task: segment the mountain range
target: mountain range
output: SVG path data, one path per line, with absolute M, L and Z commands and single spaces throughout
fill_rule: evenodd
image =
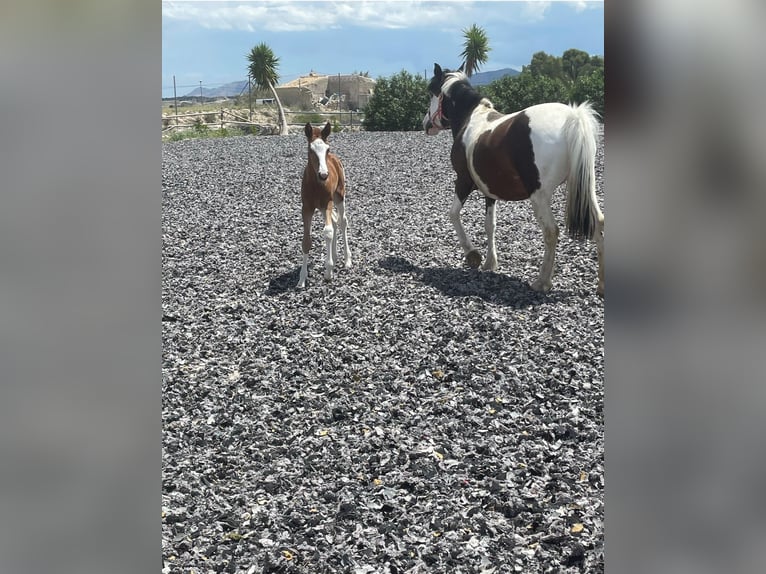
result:
M 181 97 L 199 97 L 201 92 L 202 97 L 208 98 L 227 97 L 234 97 L 243 94 L 247 94 L 248 80 L 242 80 L 227 83 L 213 88 L 205 88 L 203 85 L 201 89 L 197 87 Z
M 206 98 L 234 97 L 247 92 L 248 80 L 240 80 L 221 85 L 213 88 L 199 87 L 192 90 L 180 97 L 199 97 L 201 90 L 201 95 Z M 477 86 L 488 84 L 507 75 L 514 76 L 519 75 L 520 71 L 512 68 L 503 68 L 503 69 L 481 72 L 475 72 L 470 80 L 472 85 Z
M 515 76 L 520 74 L 520 71 L 512 68 L 504 68 L 499 70 L 480 72 L 475 72 L 470 79 L 471 84 L 475 86 L 486 85 L 505 76 Z

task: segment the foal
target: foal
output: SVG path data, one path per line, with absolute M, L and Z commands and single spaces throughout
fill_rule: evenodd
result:
M 348 269 L 352 265 L 347 233 L 347 217 L 345 211 L 345 173 L 339 158 L 329 152 L 327 140 L 332 127 L 328 121 L 322 130 L 312 127 L 310 123 L 306 124 L 304 130 L 308 143 L 308 163 L 304 170 L 301 189 L 303 234 L 302 246 L 303 260 L 297 287 L 304 289 L 307 277 L 308 254 L 312 243 L 310 233 L 313 214 L 317 209 L 324 213 L 325 226 L 323 231 L 326 247 L 325 280 L 331 280 L 333 268 L 338 259 L 337 252 L 337 230 L 342 234 L 345 252 L 344 266 Z M 333 210 L 337 206 L 337 215 Z

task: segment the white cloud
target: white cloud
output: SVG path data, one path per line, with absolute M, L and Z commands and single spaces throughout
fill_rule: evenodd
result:
M 603 9 L 604 4 L 603 0 L 599 0 L 595 1 L 591 0 L 576 0 L 569 2 L 574 8 L 577 13 L 582 12 L 589 9 L 595 9 L 599 8 Z
M 604 4 L 603 0 L 530 0 L 524 3 L 524 7 L 521 15 L 529 22 L 537 22 L 545 19 L 546 14 L 554 1 L 559 1 L 564 2 L 574 9 L 578 13 L 591 9 L 603 9 Z
M 458 21 L 470 10 L 471 2 L 375 1 L 319 2 L 314 1 L 302 2 L 278 0 L 266 1 L 238 2 L 216 1 L 194 2 L 189 1 L 181 2 L 163 1 L 162 6 L 163 19 L 193 21 L 207 28 L 252 30 L 263 29 L 275 32 L 309 30 L 320 28 L 334 28 L 343 25 L 354 25 L 379 28 L 404 28 L 422 26 L 433 27 Z
M 544 19 L 545 13 L 551 5 L 551 1 L 527 1 L 522 12 L 522 16 L 530 22 L 536 22 Z

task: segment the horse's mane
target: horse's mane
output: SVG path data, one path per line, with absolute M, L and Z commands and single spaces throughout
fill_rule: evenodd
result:
M 445 83 L 447 79 L 453 78 L 459 81 L 469 81 L 467 76 L 464 72 L 460 71 L 453 71 L 445 70 Z
M 469 109 L 474 107 L 483 99 L 479 92 L 471 85 L 467 76 L 461 71 L 449 72 L 445 75 L 445 80 L 442 85 L 442 93 L 450 92 L 450 98 L 458 105 L 465 106 Z

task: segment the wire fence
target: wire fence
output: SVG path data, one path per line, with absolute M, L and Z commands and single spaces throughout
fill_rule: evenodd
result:
M 277 131 L 278 115 L 274 97 L 270 90 L 256 90 L 251 79 L 217 84 L 176 85 L 174 76 L 173 86 L 163 86 L 162 110 L 162 129 L 163 133 L 202 127 L 237 128 L 249 133 L 266 134 Z M 302 126 L 307 122 L 318 124 L 329 121 L 335 130 L 360 129 L 364 120 L 364 109 L 373 91 L 375 81 L 361 74 L 318 74 L 313 72 L 307 76 L 297 76 L 291 81 L 276 88 L 289 127 Z M 168 89 L 172 89 L 172 96 L 165 95 Z M 178 91 L 183 91 L 184 95 L 178 97 Z
M 271 121 L 254 121 L 247 110 L 232 110 L 222 108 L 218 111 L 191 112 L 183 114 L 170 114 L 162 116 L 162 134 L 198 128 L 202 127 L 223 129 L 236 128 L 253 135 L 263 135 L 277 133 L 278 129 L 277 120 Z M 323 124 L 329 121 L 335 131 L 361 129 L 364 121 L 364 113 L 352 110 L 342 111 L 294 111 L 284 110 L 288 127 L 302 127 L 308 122 L 316 125 Z

